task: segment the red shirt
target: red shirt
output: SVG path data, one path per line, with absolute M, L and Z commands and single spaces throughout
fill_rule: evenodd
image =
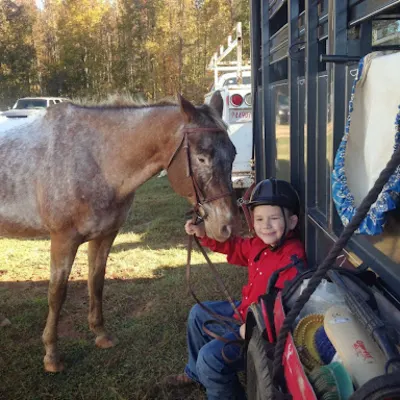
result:
M 245 319 L 248 307 L 254 302 L 257 302 L 259 296 L 266 293 L 267 285 L 270 277 L 273 272 L 281 268 L 286 266 L 292 262 L 291 257 L 295 255 L 306 263 L 306 256 L 304 247 L 300 240 L 289 236 L 281 247 L 274 251 L 258 237 L 250 238 L 233 237 L 225 242 L 221 243 L 207 237 L 201 238 L 201 244 L 209 248 L 213 251 L 227 255 L 227 261 L 232 264 L 248 267 L 248 283 L 242 289 L 242 301 L 238 309 L 244 319 Z M 293 279 L 297 273 L 296 267 L 293 267 L 281 273 L 276 283 L 275 287 L 282 289 L 285 281 Z

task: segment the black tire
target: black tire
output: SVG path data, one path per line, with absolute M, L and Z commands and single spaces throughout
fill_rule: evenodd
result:
M 398 373 L 396 374 L 391 374 L 377 377 L 369 381 L 356 391 L 354 393 L 350 398 L 350 400 L 400 400 L 400 377 Z
M 273 389 L 271 374 L 268 365 L 268 360 L 273 354 L 273 346 L 264 339 L 258 326 L 256 325 L 253 330 L 248 346 L 247 353 L 247 366 L 246 370 L 247 382 L 246 386 L 247 388 L 247 400 L 267 400 L 272 399 Z

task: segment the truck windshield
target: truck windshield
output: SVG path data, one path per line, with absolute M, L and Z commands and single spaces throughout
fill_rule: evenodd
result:
M 42 108 L 46 108 L 47 106 L 47 102 L 46 100 L 38 99 L 20 99 L 13 108 L 16 109 L 25 109 Z
M 223 86 L 236 85 L 237 83 L 237 78 L 235 77 L 233 77 L 226 80 L 225 81 L 223 85 Z M 246 85 L 250 85 L 251 83 L 251 77 L 247 76 L 248 77 L 242 77 L 242 84 Z

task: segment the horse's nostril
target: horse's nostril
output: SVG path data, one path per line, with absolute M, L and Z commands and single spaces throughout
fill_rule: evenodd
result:
M 221 234 L 226 237 L 229 237 L 231 234 L 231 227 L 227 225 L 224 225 L 221 229 Z

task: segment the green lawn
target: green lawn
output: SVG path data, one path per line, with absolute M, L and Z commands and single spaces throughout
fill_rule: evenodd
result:
M 43 350 L 41 336 L 47 314 L 47 291 L 49 268 L 49 240 L 0 240 L 0 312 L 11 321 L 11 325 L 0 328 L 0 399 L 97 399 L 205 399 L 203 390 L 197 387 L 170 391 L 160 383 L 165 375 L 181 372 L 186 362 L 185 328 L 187 314 L 194 301 L 186 292 L 185 275 L 186 249 L 186 236 L 183 229 L 188 203 L 173 193 L 165 177 L 153 179 L 140 188 L 128 219 L 117 239 L 109 256 L 104 296 L 104 312 L 108 328 L 120 341 L 114 349 L 102 350 L 95 347 L 94 338 L 87 326 L 87 249 L 86 244 L 80 248 L 70 279 L 68 294 L 62 313 L 59 329 L 59 345 L 64 355 L 65 371 L 56 375 L 43 372 Z M 223 298 L 201 255 L 198 251 L 193 256 L 193 280 L 200 300 Z M 212 254 L 212 260 L 217 263 L 222 276 L 234 296 L 239 296 L 241 287 L 246 277 L 246 270 L 225 264 L 223 255 Z

